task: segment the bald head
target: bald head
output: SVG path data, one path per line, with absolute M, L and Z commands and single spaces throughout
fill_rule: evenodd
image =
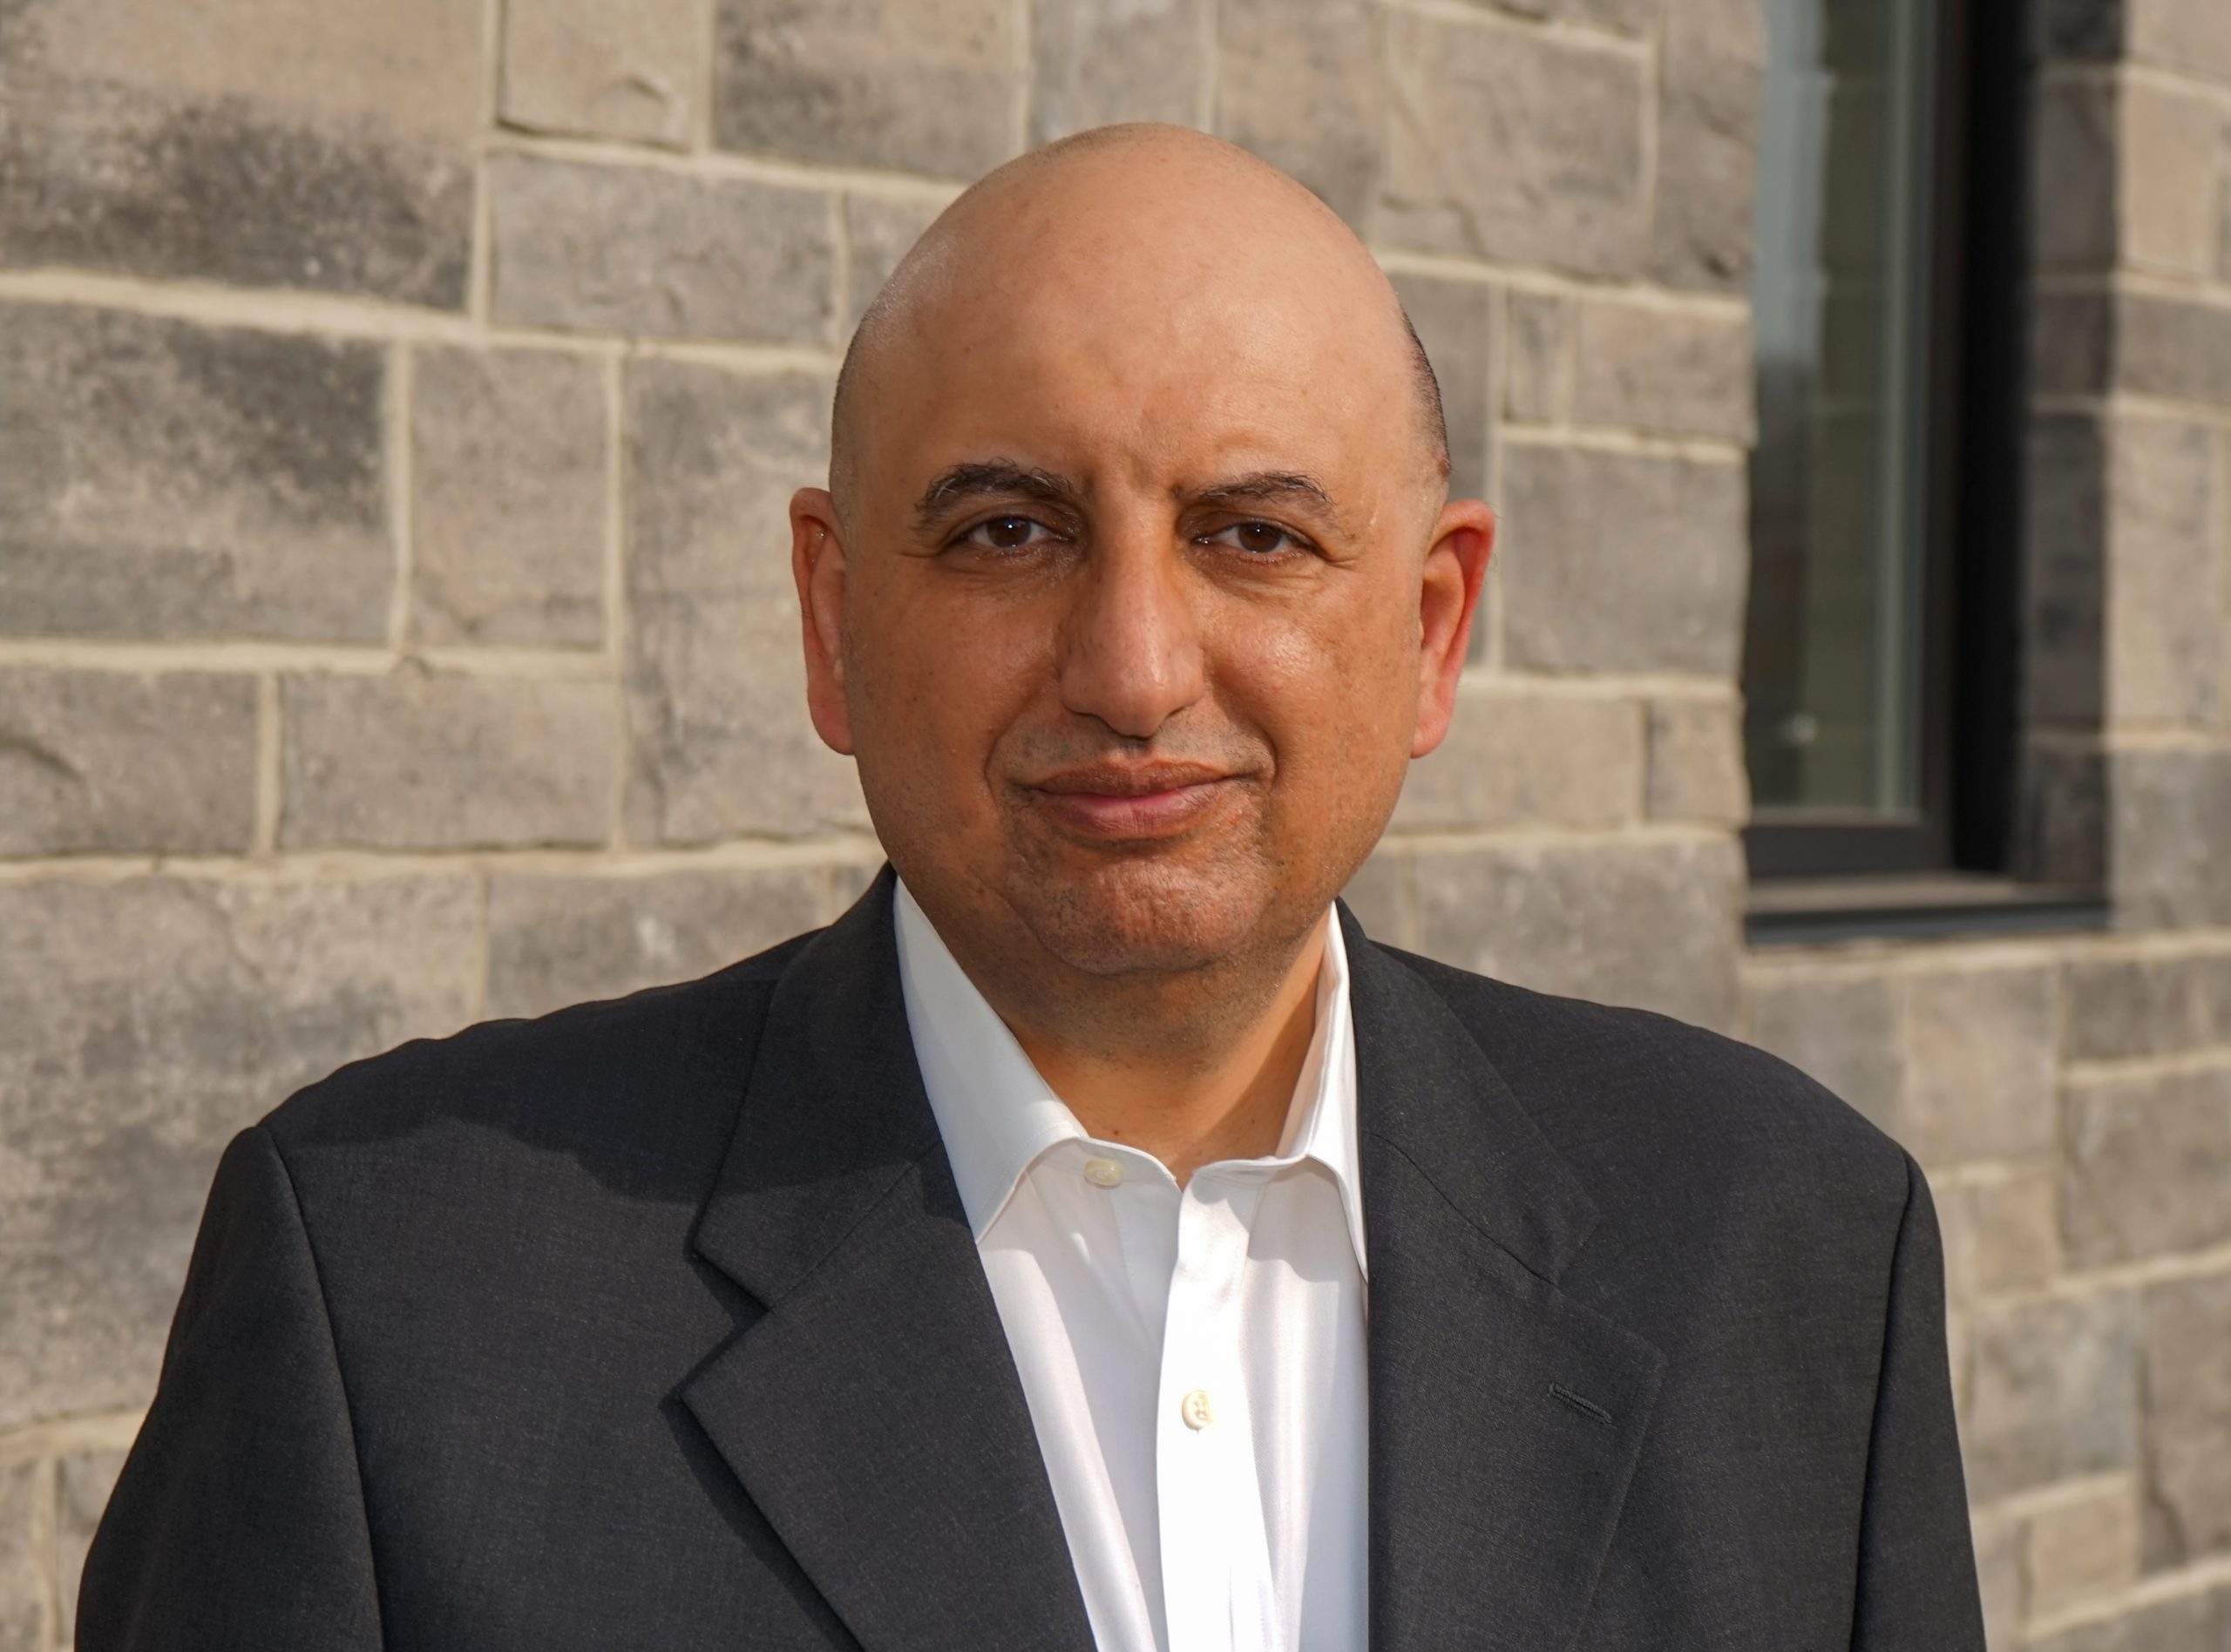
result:
M 1423 348 L 1383 272 L 1346 223 L 1296 180 L 1235 146 L 1184 127 L 1138 123 L 1094 129 L 1034 150 L 989 173 L 960 195 L 914 244 L 860 321 L 838 376 L 832 416 L 831 488 L 840 511 L 849 513 L 874 433 L 868 410 L 910 374 L 953 370 L 970 356 L 969 335 L 1008 319 L 1060 330 L 1062 311 L 1106 315 L 1129 306 L 1170 322 L 1190 312 L 1197 334 L 1229 335 L 1228 322 L 1244 315 L 1281 316 L 1294 349 L 1320 350 L 1346 375 L 1395 376 L 1409 403 L 1415 457 L 1425 485 L 1443 488 L 1450 468 L 1439 387 Z

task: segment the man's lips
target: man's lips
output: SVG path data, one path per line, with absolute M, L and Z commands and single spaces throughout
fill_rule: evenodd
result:
M 1150 763 L 1133 765 L 1096 765 L 1061 771 L 1027 783 L 1024 789 L 1038 808 L 1078 835 L 1110 840 L 1170 836 L 1187 829 L 1215 806 L 1235 777 L 1224 771 L 1197 764 Z

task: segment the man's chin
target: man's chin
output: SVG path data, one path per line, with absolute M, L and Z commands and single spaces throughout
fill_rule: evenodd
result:
M 1029 878 L 1009 893 L 1010 903 L 1048 952 L 1078 971 L 1105 976 L 1189 972 L 1207 968 L 1259 944 L 1268 893 L 1247 856 L 1239 853 L 1218 867 L 1190 863 L 1194 857 L 1151 856 L 1108 861 L 1049 879 Z

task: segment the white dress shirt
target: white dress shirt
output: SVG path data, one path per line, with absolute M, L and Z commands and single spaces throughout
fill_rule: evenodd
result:
M 1088 1137 L 966 976 L 902 884 L 897 899 L 898 947 L 910 1027 L 929 1097 L 1014 1359 L 1095 1641 L 1103 1652 L 1353 1652 L 1366 1645 L 1366 1420 L 1364 1243 L 1357 1151 L 1354 1061 L 1345 952 L 1337 917 L 1330 924 L 1317 987 L 1315 1029 L 1276 1156 L 1204 1165 L 1182 1190 L 1163 1163 L 1138 1149 Z

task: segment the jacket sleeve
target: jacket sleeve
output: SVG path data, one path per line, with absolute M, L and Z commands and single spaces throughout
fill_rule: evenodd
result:
M 220 1647 L 246 1652 L 371 1652 L 382 1641 L 365 1506 L 342 1373 L 311 1249 L 289 1176 L 269 1134 L 259 1126 L 236 1136 L 223 1157 L 209 1196 L 152 1405 L 97 1532 L 84 1570 L 76 1629 L 78 1652 L 157 1652 Z
M 1922 1173 L 1907 1156 L 1908 1197 L 1895 1245 L 1861 1521 L 1853 1652 L 1982 1652 L 1985 1643 L 1976 1564 L 1951 1393 L 1947 1353 L 1943 1250 L 1933 1203 Z

